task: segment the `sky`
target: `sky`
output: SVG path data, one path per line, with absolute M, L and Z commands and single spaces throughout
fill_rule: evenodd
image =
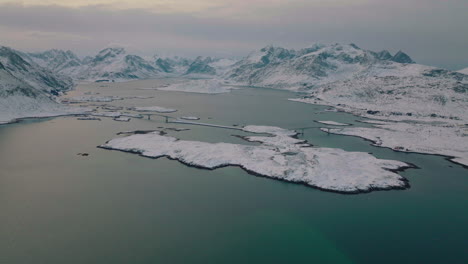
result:
M 274 0 L 129 0 L 0 0 L 0 44 L 24 51 L 39 51 L 54 48 L 71 50 L 81 56 L 91 55 L 108 46 L 122 46 L 132 53 L 145 56 L 160 55 L 239 57 L 247 55 L 250 51 L 271 45 L 293 48 L 305 47 L 317 42 L 326 43 L 354 43 L 362 48 L 378 51 L 386 49 L 392 52 L 403 50 L 419 63 L 453 69 L 468 68 L 468 0 Z

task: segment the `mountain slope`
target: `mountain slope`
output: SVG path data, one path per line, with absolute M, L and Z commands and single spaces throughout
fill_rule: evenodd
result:
M 155 67 L 160 69 L 163 72 L 167 74 L 177 75 L 181 75 L 185 73 L 193 61 L 192 59 L 184 58 L 176 56 L 174 57 L 161 57 L 157 55 L 156 54 L 153 58 L 154 63 Z
M 375 64 L 392 64 L 396 61 L 405 61 L 405 63 L 413 63 L 410 57 L 402 52 L 400 52 L 393 56 L 387 51 L 383 51 L 378 53 L 361 49 L 353 44 L 346 45 L 336 44 L 329 45 L 315 44 L 314 46 L 299 50 L 290 50 L 279 47 L 269 46 L 254 52 L 234 65 L 224 76 L 225 78 L 248 85 L 260 86 L 296 90 L 300 90 L 309 89 L 315 86 L 324 84 L 339 80 L 349 79 L 359 74 L 365 73 L 369 67 Z
M 163 71 L 158 67 L 156 67 L 149 62 L 138 56 L 134 55 L 128 55 L 124 48 L 106 48 L 100 52 L 86 64 L 83 65 L 83 68 L 75 78 L 83 80 L 94 81 L 98 80 L 119 81 L 150 78 L 160 76 Z
M 82 62 L 74 53 L 69 50 L 67 51 L 54 49 L 43 52 L 31 53 L 27 54 L 32 60 L 41 66 L 50 70 L 54 72 L 57 72 L 68 76 L 72 76 L 78 72 L 82 63 Z
M 62 114 L 69 111 L 55 101 L 56 96 L 59 95 L 73 87 L 73 83 L 70 78 L 54 74 L 48 70 L 31 61 L 25 54 L 6 47 L 0 47 L 0 124 L 10 122 L 15 119 L 19 118 L 28 117 L 52 116 Z
M 415 64 L 391 65 L 375 65 L 365 73 L 348 80 L 342 80 L 322 85 L 310 91 L 305 101 L 353 109 L 363 115 L 371 117 L 383 117 L 394 120 L 407 119 L 432 119 L 436 118 L 468 121 L 468 76 L 458 73 L 427 66 Z
M 465 68 L 460 70 L 457 72 L 462 73 L 468 75 L 468 68 Z
M 35 88 L 42 90 L 48 94 L 56 96 L 61 94 L 62 92 L 70 90 L 73 86 L 73 82 L 71 78 L 49 71 L 51 70 L 46 69 L 29 59 L 27 55 L 7 47 L 0 47 L 0 61 L 5 69 L 10 72 L 10 74 Z

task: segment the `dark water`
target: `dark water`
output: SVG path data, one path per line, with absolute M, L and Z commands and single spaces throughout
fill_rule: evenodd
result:
M 251 176 L 238 168 L 225 168 L 212 171 L 195 169 L 164 158 L 156 160 L 125 153 L 95 148 L 113 138 L 117 132 L 140 129 L 154 129 L 159 126 L 191 128 L 187 131 L 169 133 L 179 138 L 217 142 L 247 143 L 231 135 L 240 133 L 232 130 L 194 126 L 165 124 L 161 119 L 145 120 L 132 119 L 128 124 L 104 118 L 100 121 L 78 121 L 73 116 L 0 126 L 0 263 L 468 263 L 468 171 L 437 156 L 399 153 L 386 149 L 372 147 L 363 139 L 325 134 L 316 129 L 305 130 L 305 136 L 314 146 L 339 147 L 347 150 L 372 152 L 376 157 L 411 162 L 422 168 L 408 170 L 402 173 L 409 181 L 412 188 L 402 191 L 382 191 L 358 195 L 344 195 L 320 191 L 304 186 Z M 91 90 L 111 95 L 155 95 L 155 99 L 132 99 L 113 102 L 112 105 L 139 106 L 157 105 L 179 109 L 173 116 L 196 115 L 204 122 L 227 125 L 240 124 L 273 125 L 288 128 L 316 126 L 313 120 L 330 120 L 358 124 L 356 116 L 340 113 L 319 113 L 324 107 L 297 103 L 284 100 L 292 96 L 289 92 L 259 89 L 244 89 L 221 95 L 206 95 L 156 91 L 134 90 L 138 87 L 150 87 L 162 81 L 143 81 L 102 87 L 91 85 L 79 87 L 77 93 Z M 91 154 L 87 157 L 76 155 L 83 152 Z

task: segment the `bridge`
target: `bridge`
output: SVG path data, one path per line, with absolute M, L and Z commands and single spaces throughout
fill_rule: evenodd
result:
M 165 118 L 165 123 L 173 123 L 182 124 L 195 125 L 212 127 L 229 129 L 238 130 L 242 130 L 242 128 L 237 127 L 220 125 L 205 123 L 197 122 L 182 120 L 181 119 L 166 115 L 150 113 L 152 114 L 148 114 L 146 113 L 140 115 L 147 116 L 147 120 L 151 120 L 151 116 L 157 116 Z
M 165 123 L 173 123 L 180 124 L 195 125 L 212 127 L 221 128 L 227 129 L 238 130 L 242 131 L 243 129 L 238 127 L 219 125 L 214 124 L 197 122 L 181 120 L 181 119 L 171 116 L 161 114 L 149 113 L 140 114 L 147 117 L 148 120 L 151 120 L 151 116 L 157 116 L 165 118 Z M 330 129 L 332 128 L 323 127 L 325 126 L 311 126 L 307 127 L 293 128 L 292 130 L 298 131 L 298 134 L 303 136 L 305 132 L 305 130 L 312 129 L 318 129 L 322 128 L 326 130 L 325 132 L 330 135 Z
M 305 130 L 312 129 L 326 129 L 325 133 L 330 134 L 330 129 L 332 128 L 328 128 L 323 126 L 311 126 L 309 127 L 293 128 L 293 130 L 297 131 L 301 131 L 297 133 L 303 136 L 305 132 Z

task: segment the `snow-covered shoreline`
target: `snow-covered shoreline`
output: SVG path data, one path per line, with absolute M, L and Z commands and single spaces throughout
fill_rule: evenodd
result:
M 468 139 L 468 127 L 461 127 L 454 125 L 441 127 L 424 124 L 407 123 L 399 122 L 398 123 L 376 124 L 373 128 L 355 127 L 351 128 L 329 129 L 325 132 L 334 134 L 359 137 L 373 142 L 374 146 L 390 148 L 395 151 L 413 153 L 436 155 L 444 156 L 450 161 L 468 168 L 468 147 L 466 142 Z
M 54 107 L 42 109 L 39 109 L 35 111 L 29 111 L 21 113 L 22 112 L 14 113 L 8 113 L 4 112 L 0 113 L 0 125 L 4 125 L 21 122 L 22 120 L 35 119 L 39 119 L 55 117 L 66 116 L 76 116 L 90 113 L 93 110 L 89 108 L 70 108 L 59 105 L 54 105 Z
M 431 86 L 427 83 L 428 88 L 412 79 L 399 83 L 391 79 L 386 83 L 386 79 L 376 79 L 369 83 L 356 80 L 331 84 L 319 88 L 307 96 L 289 100 L 303 103 L 323 105 L 334 107 L 339 111 L 350 113 L 356 116 L 366 118 L 360 122 L 372 124 L 371 128 L 357 127 L 327 130 L 326 132 L 343 135 L 359 137 L 372 141 L 375 146 L 388 148 L 398 151 L 445 156 L 449 161 L 468 167 L 468 105 L 466 101 L 466 94 L 462 92 L 460 86 L 464 83 L 458 84 L 450 80 L 438 80 L 438 86 Z M 441 86 L 444 90 L 432 88 Z M 377 94 L 374 87 L 379 87 Z M 380 81 L 382 85 L 377 85 Z
M 377 190 L 404 189 L 409 187 L 408 181 L 396 173 L 396 172 L 413 166 L 404 162 L 378 159 L 368 153 L 358 152 L 349 152 L 339 149 L 311 147 L 306 141 L 295 138 L 296 132 L 276 127 L 260 126 L 247 126 L 242 129 L 247 132 L 267 134 L 271 136 L 248 136 L 243 138 L 248 141 L 262 143 L 258 146 L 254 146 L 226 143 L 208 143 L 204 142 L 180 140 L 176 138 L 163 135 L 159 132 L 132 135 L 114 139 L 98 147 L 106 149 L 123 151 L 147 157 L 154 158 L 166 157 L 177 160 L 184 164 L 195 167 L 207 169 L 214 169 L 227 166 L 238 166 L 252 174 L 285 181 L 299 183 L 323 190 L 342 193 L 359 193 Z
M 322 124 L 334 126 L 351 126 L 351 124 L 337 122 L 335 121 L 321 121 L 315 120 L 315 122 Z

